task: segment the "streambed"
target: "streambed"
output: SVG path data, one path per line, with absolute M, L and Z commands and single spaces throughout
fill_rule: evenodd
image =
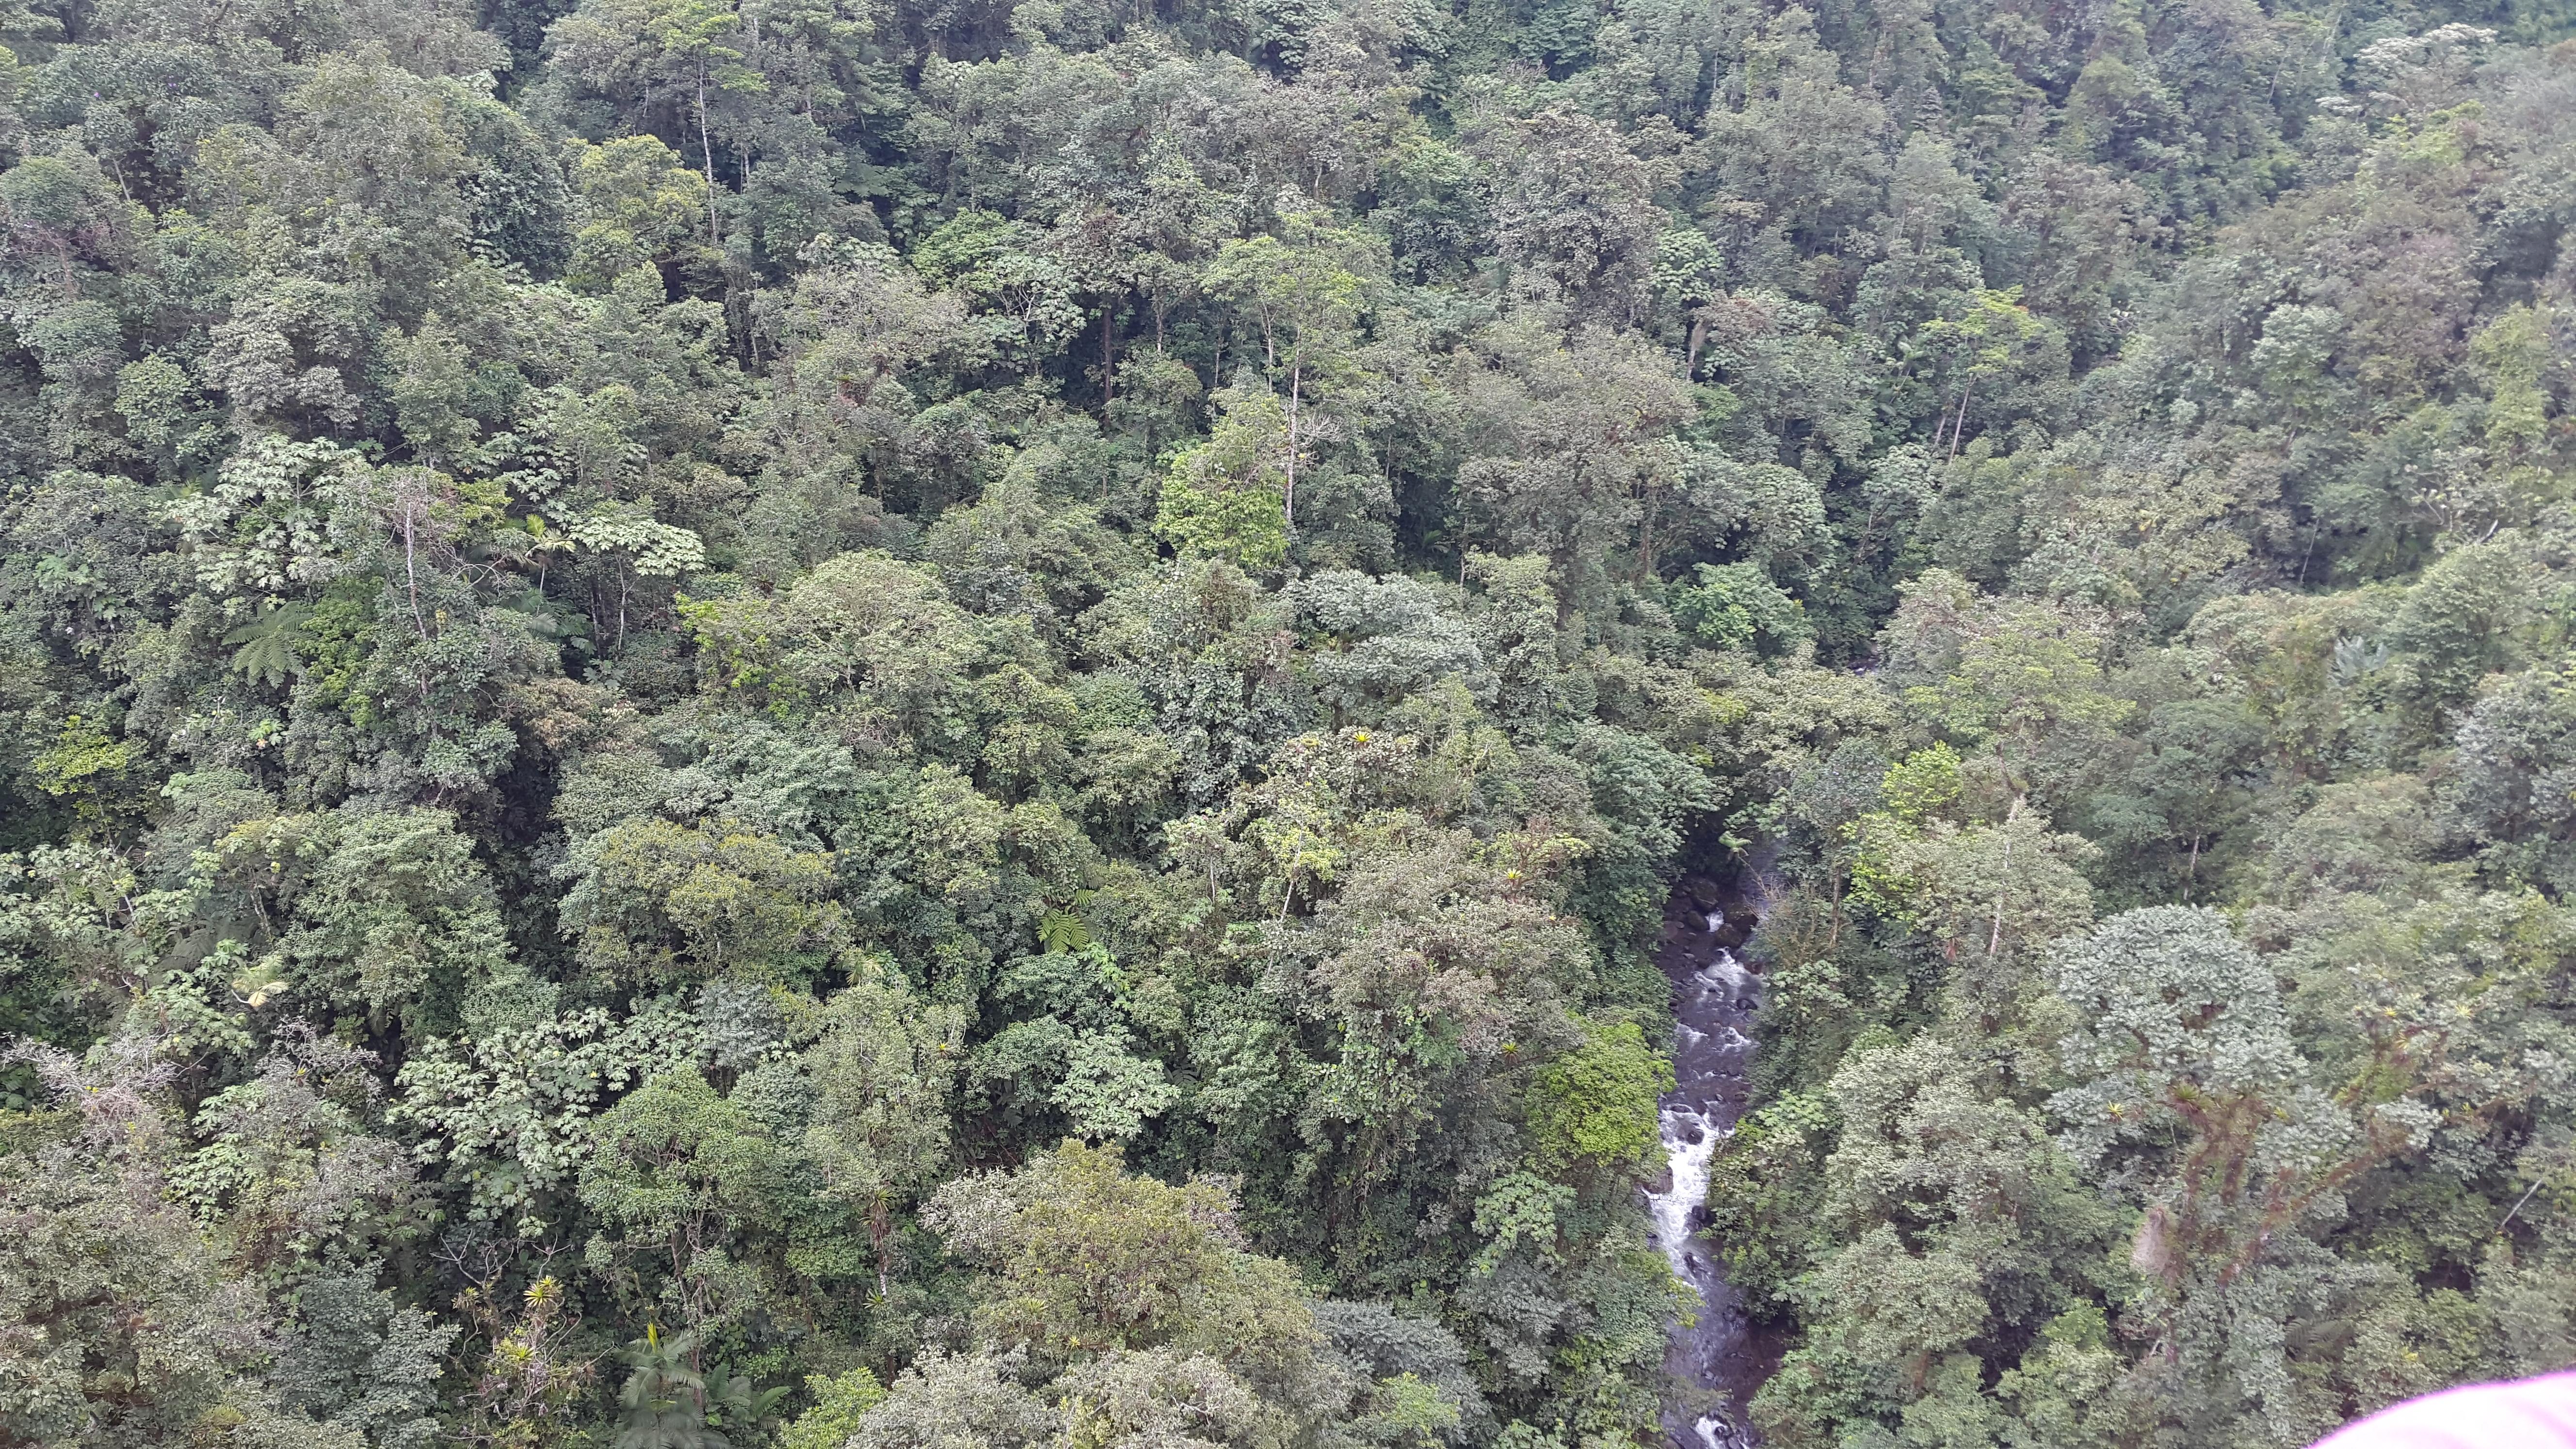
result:
M 1665 1365 L 1679 1383 L 1713 1392 L 1667 1405 L 1664 1428 L 1676 1449 L 1748 1449 L 1759 1442 L 1741 1410 L 1772 1365 L 1773 1352 L 1752 1331 L 1719 1262 L 1697 1233 L 1703 1227 L 1711 1158 L 1745 1112 L 1753 1047 L 1752 1028 L 1760 1003 L 1761 979 L 1736 956 L 1758 916 L 1743 889 L 1701 876 L 1682 881 L 1668 901 L 1656 960 L 1673 986 L 1676 1024 L 1672 1053 L 1677 1085 L 1660 1100 L 1660 1123 L 1669 1172 L 1647 1197 L 1654 1239 L 1681 1278 L 1699 1293 L 1702 1305 L 1693 1322 L 1674 1326 Z M 1723 1393 L 1721 1405 L 1703 1401 Z

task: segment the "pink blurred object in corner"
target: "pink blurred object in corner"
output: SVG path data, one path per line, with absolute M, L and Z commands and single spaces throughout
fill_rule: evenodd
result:
M 2576 1449 L 2576 1372 L 2563 1372 L 2529 1379 L 2456 1388 L 2397 1404 L 2319 1441 L 2312 1449 Z

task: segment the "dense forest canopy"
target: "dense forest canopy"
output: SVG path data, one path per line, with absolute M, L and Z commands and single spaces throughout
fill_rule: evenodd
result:
M 394 1449 L 1468 1446 L 1571 1449 L 1660 1442 L 1666 1331 L 1694 1303 L 1645 1233 L 1672 1007 L 1649 950 L 1677 874 L 1737 870 L 1769 882 L 1757 1108 L 1716 1159 L 1707 1240 L 1785 1356 L 1748 1411 L 1773 1446 L 2285 1446 L 2425 1388 L 2576 1362 L 2576 11 L 2563 0 L 484 0 L 12 0 L 0 18 L 0 900 L 0 1445 Z

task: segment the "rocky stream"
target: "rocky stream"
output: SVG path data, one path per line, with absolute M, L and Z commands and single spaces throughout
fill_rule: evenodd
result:
M 1702 1301 L 1693 1318 L 1673 1329 L 1666 1364 L 1677 1383 L 1698 1391 L 1667 1405 L 1665 1429 L 1675 1449 L 1750 1449 L 1759 1442 L 1742 1409 L 1776 1360 L 1776 1352 L 1752 1331 L 1717 1258 L 1697 1233 L 1704 1225 L 1711 1159 L 1744 1112 L 1749 1089 L 1753 1021 L 1760 1004 L 1761 979 L 1736 957 L 1759 916 L 1743 884 L 1692 875 L 1680 882 L 1667 904 L 1656 958 L 1674 989 L 1676 1029 L 1672 1050 L 1677 1085 L 1660 1100 L 1660 1124 L 1669 1171 L 1647 1196 L 1655 1242 Z

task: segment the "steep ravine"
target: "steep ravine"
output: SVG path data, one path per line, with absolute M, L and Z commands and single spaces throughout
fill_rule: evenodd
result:
M 1772 1365 L 1774 1352 L 1752 1334 L 1720 1263 L 1697 1234 L 1704 1224 L 1710 1160 L 1745 1109 L 1761 981 L 1735 955 L 1757 920 L 1756 910 L 1742 885 L 1695 875 L 1682 881 L 1668 901 L 1656 959 L 1673 986 L 1677 1029 L 1672 1047 L 1677 1085 L 1661 1102 L 1661 1132 L 1670 1170 L 1648 1197 L 1655 1238 L 1680 1277 L 1698 1291 L 1703 1305 L 1689 1325 L 1675 1325 L 1666 1364 L 1678 1383 L 1713 1392 L 1678 1399 L 1665 1410 L 1666 1435 L 1678 1449 L 1744 1449 L 1759 1442 L 1741 1410 Z M 1718 1393 L 1726 1401 L 1712 1409 L 1707 1402 Z

